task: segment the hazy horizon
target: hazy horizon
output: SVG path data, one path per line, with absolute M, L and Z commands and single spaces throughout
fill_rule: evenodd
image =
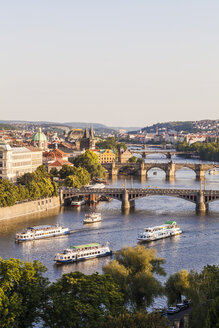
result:
M 106 3 L 100 0 L 64 1 L 53 0 L 32 2 L 25 0 L 17 1 L 0 2 L 0 38 L 1 42 L 0 83 L 0 107 L 2 120 L 17 120 L 67 122 L 96 122 L 109 126 L 142 127 L 160 122 L 175 121 L 187 121 L 207 119 L 218 119 L 219 99 L 219 67 L 218 63 L 219 53 L 219 2 L 215 0 L 185 0 L 179 3 L 173 0 L 157 1 L 138 0 L 134 2 L 129 0 L 112 0 Z

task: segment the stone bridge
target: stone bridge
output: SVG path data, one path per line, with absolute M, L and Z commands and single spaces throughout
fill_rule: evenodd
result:
M 108 171 L 110 176 L 117 176 L 122 173 L 140 176 L 146 178 L 149 170 L 154 168 L 158 168 L 164 171 L 166 175 L 166 178 L 170 180 L 175 178 L 176 171 L 182 168 L 188 168 L 194 171 L 197 179 L 204 179 L 205 175 L 207 171 L 213 168 L 219 168 L 219 163 L 218 165 L 214 164 L 207 164 L 185 163 L 174 163 L 170 161 L 166 163 L 159 162 L 149 163 L 123 163 L 125 164 L 115 162 L 111 163 L 105 163 L 101 165 Z
M 148 150 L 131 150 L 129 151 L 133 154 L 138 154 L 142 155 L 142 158 L 146 159 L 147 157 L 147 155 L 156 154 L 161 154 L 166 156 L 166 158 L 171 159 L 172 156 L 175 155 L 181 155 L 188 156 L 197 155 L 197 153 L 195 152 L 185 152 L 173 150 L 150 150 L 146 149 Z
M 213 201 L 219 200 L 219 190 L 208 190 L 186 189 L 178 189 L 156 188 L 109 188 L 97 189 L 83 188 L 79 189 L 67 187 L 65 189 L 64 187 L 59 189 L 60 196 L 62 203 L 67 199 L 71 199 L 77 196 L 86 196 L 92 198 L 93 195 L 106 196 L 121 201 L 122 205 L 122 209 L 128 209 L 135 205 L 135 200 L 141 198 L 151 196 L 168 196 L 180 198 L 194 203 L 196 204 L 196 211 L 204 213 L 208 210 L 209 203 Z

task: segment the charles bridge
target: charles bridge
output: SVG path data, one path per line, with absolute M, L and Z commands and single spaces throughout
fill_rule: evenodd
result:
M 108 174 L 112 177 L 118 176 L 120 174 L 130 174 L 146 178 L 149 170 L 156 168 L 163 170 L 166 174 L 166 179 L 170 180 L 174 179 L 176 171 L 182 168 L 186 168 L 190 169 L 194 171 L 197 179 L 204 179 L 206 172 L 211 169 L 215 168 L 219 168 L 219 164 L 213 164 L 191 163 L 175 163 L 171 161 L 166 162 L 168 163 L 161 162 L 145 163 L 146 162 L 138 163 L 122 163 L 114 162 L 101 164 L 107 170 Z
M 68 187 L 64 187 L 59 189 L 60 197 L 62 203 L 64 204 L 66 200 L 70 200 L 76 197 L 83 196 L 91 200 L 93 199 L 93 196 L 103 196 L 112 198 L 121 201 L 122 209 L 129 209 L 135 205 L 135 200 L 141 198 L 151 196 L 168 196 L 180 198 L 194 203 L 196 204 L 196 211 L 199 213 L 205 213 L 209 207 L 209 203 L 214 201 L 219 200 L 219 190 L 209 190 L 187 189 L 178 189 L 156 188 L 105 188 L 97 189 L 83 188 L 79 189 Z

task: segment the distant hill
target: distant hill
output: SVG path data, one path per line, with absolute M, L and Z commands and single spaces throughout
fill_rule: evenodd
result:
M 160 131 L 167 131 L 174 130 L 178 132 L 192 133 L 203 132 L 207 131 L 208 130 L 212 130 L 216 129 L 218 120 L 202 120 L 198 121 L 178 121 L 159 123 L 148 126 L 145 127 L 141 129 L 142 132 L 152 133 L 156 133 L 157 129 L 160 133 Z M 140 131 L 139 130 L 135 130 L 130 132 L 131 133 L 137 133 Z
M 100 131 L 113 132 L 118 131 L 122 129 L 129 131 L 136 130 L 140 129 L 140 127 L 113 127 L 107 126 L 103 124 L 97 123 L 77 122 L 66 122 L 62 123 L 58 122 L 38 121 L 33 121 L 13 120 L 0 120 L 0 124 L 21 125 L 38 125 L 46 127 L 52 125 L 56 126 L 57 127 L 59 126 L 71 128 L 84 128 L 88 126 L 89 127 L 92 125 L 94 129 Z

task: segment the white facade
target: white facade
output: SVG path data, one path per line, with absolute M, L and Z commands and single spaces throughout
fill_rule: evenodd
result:
M 35 171 L 38 166 L 42 165 L 42 151 L 38 150 L 31 150 L 25 147 L 16 147 L 12 148 L 7 144 L 0 144 L 0 178 L 5 179 L 12 181 L 17 181 L 18 177 L 26 173 L 31 173 Z

